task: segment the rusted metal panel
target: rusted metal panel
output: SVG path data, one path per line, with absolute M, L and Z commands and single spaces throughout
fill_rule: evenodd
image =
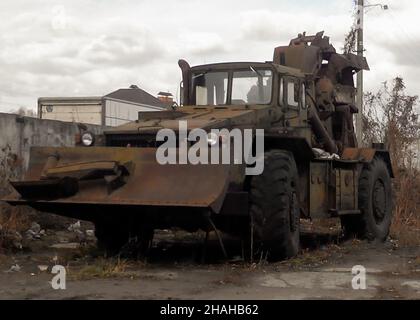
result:
M 310 166 L 310 217 L 317 218 L 329 217 L 331 214 L 336 215 L 340 215 L 343 213 L 356 212 L 358 209 L 358 174 L 357 167 L 352 166 L 341 168 L 341 166 L 347 163 L 339 163 L 335 161 L 321 161 L 317 162 L 312 162 Z
M 370 148 L 347 148 L 343 150 L 342 160 L 357 161 L 364 163 L 368 163 L 372 162 L 375 157 L 379 157 L 383 159 L 387 165 L 391 177 L 394 178 L 394 167 L 392 162 L 390 156 L 389 152 L 385 150 L 381 150 Z
M 330 209 L 329 204 L 329 189 L 328 185 L 329 183 L 328 179 L 329 163 L 325 161 L 326 162 L 314 162 L 310 164 L 310 177 L 309 181 L 310 197 L 310 214 L 311 218 L 321 218 L 326 216 Z
M 349 170 L 338 168 L 335 169 L 336 181 L 336 204 L 335 208 L 338 212 L 342 211 L 343 212 L 350 211 L 358 209 L 358 178 L 357 171 L 349 169 Z
M 278 64 L 285 66 L 291 67 L 300 70 L 304 73 L 309 74 L 313 74 L 317 72 L 320 66 L 319 63 L 320 49 L 314 47 L 292 46 L 284 46 L 275 48 L 274 56 L 273 61 Z
M 119 163 L 114 161 L 97 161 L 93 162 L 86 162 L 70 164 L 62 166 L 55 166 L 57 167 L 47 169 L 45 173 L 46 178 L 51 178 L 72 177 L 75 175 L 77 176 L 75 178 L 81 179 L 85 175 L 93 171 L 106 171 L 113 174 L 118 170 Z
M 228 187 L 230 167 L 229 165 L 159 165 L 156 160 L 156 149 L 150 148 L 121 148 L 97 147 L 95 148 L 33 148 L 31 155 L 30 168 L 21 185 L 26 181 L 28 185 L 41 179 L 41 175 L 49 155 L 54 154 L 59 154 L 58 170 L 80 166 L 80 161 L 83 160 L 85 166 L 91 162 L 91 170 L 97 163 L 108 164 L 113 162 L 120 163 L 133 163 L 133 168 L 122 187 L 110 193 L 105 178 L 77 182 L 79 191 L 74 196 L 53 200 L 58 203 L 105 204 L 163 206 L 206 207 L 211 208 L 215 213 L 220 211 Z M 7 201 L 22 200 L 21 196 L 16 192 L 6 199 Z
M 343 152 L 341 159 L 344 160 L 354 160 L 362 162 L 371 162 L 374 158 L 376 153 L 376 149 L 366 148 L 345 148 Z
M 259 107 L 251 108 L 243 106 L 229 108 L 219 107 L 220 108 L 204 107 L 197 108 L 193 107 L 183 107 L 182 112 L 174 111 L 166 111 L 152 120 L 143 114 L 140 117 L 139 121 L 133 122 L 114 128 L 109 129 L 104 132 L 107 135 L 126 134 L 130 133 L 135 134 L 155 134 L 161 129 L 171 129 L 178 132 L 179 126 L 179 122 L 183 121 L 187 122 L 188 130 L 199 129 L 210 130 L 212 129 L 227 128 L 244 125 L 248 127 L 253 128 L 257 122 L 269 112 L 270 106 Z
M 171 120 L 179 118 L 186 115 L 186 113 L 178 111 L 174 111 L 170 110 L 172 111 L 159 111 L 139 112 L 138 115 L 138 120 L 146 121 L 150 120 L 154 120 L 171 119 Z

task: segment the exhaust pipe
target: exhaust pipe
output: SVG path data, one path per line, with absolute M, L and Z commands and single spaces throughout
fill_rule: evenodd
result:
M 189 98 L 190 78 L 190 72 L 191 68 L 187 61 L 186 61 L 182 59 L 178 61 L 178 64 L 182 72 L 183 86 L 181 94 L 182 98 L 182 104 L 185 105 L 189 105 Z

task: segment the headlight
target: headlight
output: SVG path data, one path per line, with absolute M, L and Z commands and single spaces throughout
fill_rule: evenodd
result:
M 87 147 L 89 147 L 93 145 L 94 141 L 94 137 L 92 133 L 88 132 L 87 132 L 83 134 L 81 140 L 83 145 Z
M 210 146 L 214 146 L 218 143 L 219 137 L 216 133 L 212 132 L 210 132 L 207 137 L 207 141 Z

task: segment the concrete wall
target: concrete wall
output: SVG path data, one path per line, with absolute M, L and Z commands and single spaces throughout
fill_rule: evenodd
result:
M 10 175 L 19 177 L 28 166 L 30 149 L 33 146 L 74 146 L 75 142 L 75 135 L 80 132 L 79 125 L 75 123 L 57 121 L 18 116 L 19 115 L 0 113 L 0 172 L 0 178 L 6 179 L 10 178 Z M 102 127 L 93 125 L 85 125 L 91 133 L 100 134 L 102 131 Z M 8 172 L 13 170 L 15 172 Z

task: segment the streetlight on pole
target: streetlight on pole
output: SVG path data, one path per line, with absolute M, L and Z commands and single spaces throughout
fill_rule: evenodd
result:
M 390 6 L 381 4 L 373 4 L 365 5 L 365 0 L 358 0 L 357 15 L 357 55 L 363 58 L 364 54 L 364 9 L 371 7 L 381 7 L 382 10 L 388 10 Z M 357 140 L 360 147 L 362 145 L 363 115 L 364 108 L 363 101 L 363 70 L 360 70 L 357 74 L 357 106 L 359 111 L 356 118 L 356 130 Z

